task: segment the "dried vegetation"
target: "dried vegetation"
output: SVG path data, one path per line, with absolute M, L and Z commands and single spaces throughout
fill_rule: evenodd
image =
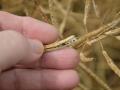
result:
M 70 35 L 76 35 L 78 39 L 79 40 L 75 43 L 75 47 L 80 53 L 81 60 L 78 67 L 77 66 L 77 70 L 81 79 L 80 80 L 80 84 L 73 90 L 120 90 L 120 0 L 0 0 L 0 6 L 1 10 L 10 12 L 18 15 L 25 16 L 30 16 L 32 17 L 52 24 L 57 28 L 62 39 Z

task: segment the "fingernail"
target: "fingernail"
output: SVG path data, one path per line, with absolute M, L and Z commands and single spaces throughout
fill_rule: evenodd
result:
M 36 40 L 34 40 L 30 39 L 30 41 L 29 39 L 30 43 L 33 53 L 40 54 L 42 54 L 44 50 L 44 46 L 43 45 L 40 41 Z

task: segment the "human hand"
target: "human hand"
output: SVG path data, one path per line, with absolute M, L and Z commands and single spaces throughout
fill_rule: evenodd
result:
M 44 44 L 49 44 L 57 40 L 58 36 L 58 35 L 54 27 L 48 24 L 39 21 L 29 17 L 22 17 L 13 15 L 6 12 L 1 11 L 0 14 L 0 31 L 1 29 L 0 36 L 0 69 L 4 72 L 1 72 L 0 77 L 0 90 L 71 90 L 78 84 L 79 80 L 78 76 L 75 70 L 74 69 L 76 66 L 79 60 L 79 56 L 77 52 L 74 49 L 70 48 L 65 48 L 63 49 L 50 52 L 44 53 Z M 16 68 L 11 68 L 11 67 L 15 67 Z M 32 69 L 27 69 L 30 68 Z

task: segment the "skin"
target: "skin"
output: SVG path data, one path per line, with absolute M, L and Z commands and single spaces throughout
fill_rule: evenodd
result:
M 58 37 L 58 35 L 57 31 L 53 26 L 43 22 L 34 19 L 29 17 L 25 17 L 17 16 L 10 14 L 6 12 L 0 11 L 0 31 L 1 29 L 0 36 L 0 68 L 2 72 L 1 71 L 0 78 L 0 90 L 72 90 L 79 82 L 79 78 L 76 71 L 74 69 L 77 65 L 79 61 L 79 55 L 74 49 L 70 48 L 65 48 L 63 49 L 50 52 L 44 53 L 44 44 L 49 44 L 56 41 Z

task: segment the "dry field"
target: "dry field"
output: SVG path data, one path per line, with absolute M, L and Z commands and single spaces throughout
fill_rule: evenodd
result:
M 76 69 L 78 72 L 81 79 L 80 80 L 80 84 L 73 90 L 120 90 L 120 0 L 0 0 L 0 9 L 4 11 L 10 12 L 21 16 L 30 16 L 32 17 L 46 22 L 52 24 L 58 29 L 61 39 L 63 39 L 71 35 L 75 35 L 78 39 L 77 44 L 76 42 L 75 48 L 80 54 L 81 61 Z

